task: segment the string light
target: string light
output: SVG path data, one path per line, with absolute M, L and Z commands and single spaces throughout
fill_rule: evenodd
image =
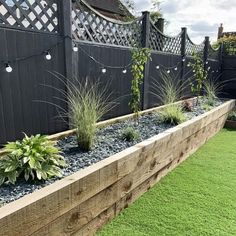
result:
M 184 58 L 183 57 L 182 62 L 185 62 L 186 60 L 186 58 Z
M 207 60 L 205 64 L 207 65 L 209 62 Z
M 159 64 L 158 66 L 157 64 L 156 69 L 159 70 L 160 68 Z
M 45 57 L 47 61 L 48 59 L 48 61 L 52 59 L 52 58 L 51 54 L 47 51 Z
M 208 67 L 207 71 L 208 69 L 208 72 L 211 68 L 212 67 Z
M 176 71 L 179 69 L 176 67 L 173 69 Z
M 123 69 L 122 73 L 125 74 L 127 73 L 127 70 L 125 69 Z
M 106 68 L 102 68 L 102 72 L 104 75 L 107 71 Z
M 167 70 L 168 75 L 170 72 L 170 70 Z
M 74 52 L 78 52 L 79 49 L 78 48 L 77 44 L 75 43 L 74 42 L 73 50 Z
M 14 70 L 13 69 L 8 62 L 7 64 L 6 62 L 5 67 L 6 72 L 10 73 Z

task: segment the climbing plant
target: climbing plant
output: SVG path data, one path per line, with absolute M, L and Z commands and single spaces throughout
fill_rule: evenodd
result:
M 193 83 L 191 83 L 191 89 L 193 93 L 197 95 L 198 98 L 201 94 L 201 93 L 205 79 L 206 80 L 208 76 L 208 71 L 205 69 L 203 60 L 202 59 L 200 55 L 196 53 L 193 53 L 193 58 L 194 60 L 187 65 L 192 68 L 194 74 L 195 82 Z M 197 100 L 198 102 L 198 99 Z
M 141 105 L 141 97 L 140 86 L 141 86 L 143 82 L 145 65 L 151 57 L 151 52 L 149 48 L 142 48 L 136 47 L 132 49 L 132 67 L 131 71 L 133 76 L 131 88 L 131 93 L 132 97 L 130 102 L 129 105 L 132 111 L 135 115 L 135 119 L 138 123 L 140 109 Z

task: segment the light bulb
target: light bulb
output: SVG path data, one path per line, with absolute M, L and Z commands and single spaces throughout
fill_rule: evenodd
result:
M 103 75 L 104 74 L 107 72 L 106 68 L 103 68 L 102 71 Z
M 159 70 L 160 68 L 159 64 L 158 66 L 157 64 L 156 69 Z
M 193 74 L 194 73 L 197 71 L 193 70 Z
M 182 62 L 185 62 L 187 60 L 184 58 L 183 57 Z
M 208 67 L 208 72 L 211 68 L 212 67 Z
M 127 70 L 125 69 L 121 72 L 124 74 L 128 73 L 127 72 Z
M 170 72 L 170 70 L 167 70 L 168 75 Z
M 176 71 L 179 69 L 176 67 L 173 69 Z
M 45 57 L 47 61 L 48 60 L 51 60 L 52 58 L 51 54 L 48 52 L 47 52 Z
M 14 70 L 13 69 L 7 62 L 6 66 L 5 70 L 6 68 L 6 72 L 10 73 Z
M 78 46 L 75 44 L 74 43 L 73 50 L 74 52 L 78 52 Z
M 206 61 L 206 66 L 208 63 L 208 61 Z

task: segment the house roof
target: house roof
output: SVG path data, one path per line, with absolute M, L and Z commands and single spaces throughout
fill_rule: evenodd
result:
M 128 10 L 124 7 L 121 6 L 123 6 L 121 2 L 118 0 L 86 0 L 87 3 L 93 7 L 97 9 L 102 11 L 103 12 L 107 12 L 120 15 L 121 16 L 127 16 L 127 13 L 130 14 Z

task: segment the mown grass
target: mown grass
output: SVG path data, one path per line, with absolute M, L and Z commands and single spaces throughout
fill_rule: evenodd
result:
M 217 136 L 212 139 L 197 152 L 181 165 L 165 177 L 159 183 L 127 209 L 122 212 L 119 216 L 106 226 L 96 235 L 103 236 L 161 236 L 165 235 L 172 236 L 225 236 L 236 235 L 236 132 L 224 129 Z

